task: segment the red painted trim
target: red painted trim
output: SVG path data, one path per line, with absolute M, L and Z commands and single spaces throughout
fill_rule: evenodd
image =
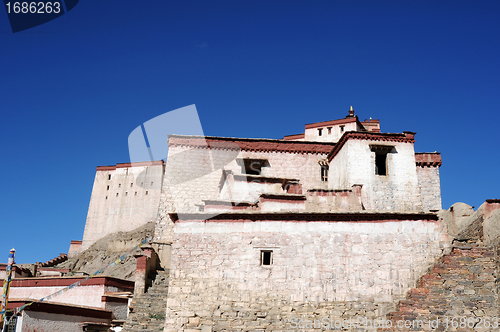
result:
M 303 139 L 305 138 L 305 133 L 301 133 L 301 134 L 288 135 L 284 136 L 284 140 L 288 140 Z
M 105 295 L 101 297 L 101 302 L 105 302 L 124 303 L 128 303 L 128 298 L 124 297 L 120 297 L 114 296 Z
M 22 274 L 23 272 L 28 273 L 29 270 L 27 269 L 23 269 L 19 267 L 14 265 L 13 267 L 12 265 L 12 272 L 16 273 L 17 274 Z M 6 271 L 7 267 L 7 264 L 3 263 L 0 263 L 0 271 Z
M 32 278 L 17 278 L 12 280 L 11 287 L 63 287 L 68 286 L 80 280 L 84 280 L 86 277 L 34 277 Z M 107 277 L 92 277 L 82 284 L 83 286 L 94 285 L 99 285 L 112 286 L 124 289 L 134 290 L 134 282 L 115 278 L 105 276 Z
M 328 162 L 330 162 L 338 153 L 342 148 L 347 141 L 351 139 L 355 139 L 375 141 L 391 142 L 415 143 L 414 137 L 415 133 L 411 132 L 401 133 L 384 133 L 362 132 L 345 132 L 337 144 L 327 156 Z
M 163 160 L 158 160 L 160 161 L 146 161 L 142 162 L 126 163 L 119 163 L 115 165 L 105 166 L 98 166 L 96 170 L 99 171 L 106 171 L 115 170 L 118 168 L 138 167 L 141 166 L 149 166 L 162 165 L 164 164 Z
M 98 308 L 90 307 L 74 306 L 67 304 L 63 304 L 47 302 L 41 302 L 30 300 L 14 300 L 9 301 L 7 309 L 11 309 L 18 308 L 25 304 L 35 302 L 27 307 L 23 310 L 30 311 L 69 315 L 98 318 L 112 320 L 112 312 L 108 311 Z
M 175 135 L 170 135 L 168 141 L 169 147 L 181 146 L 210 149 L 226 149 L 262 152 L 276 152 L 303 153 L 326 154 L 331 151 L 336 143 L 313 142 L 301 141 L 292 141 L 265 139 L 232 138 L 222 137 L 183 136 Z
M 320 222 L 378 222 L 404 221 L 408 220 L 417 221 L 435 222 L 439 219 L 435 213 L 400 213 L 396 212 L 392 213 L 356 212 L 337 213 L 305 212 L 257 212 L 253 211 L 248 213 L 234 212 L 223 213 L 215 216 L 209 213 L 203 213 L 169 214 L 171 218 L 174 222 L 198 222 L 202 221 L 211 222 L 245 222 L 268 221 L 282 221 L 311 222 L 315 221 Z
M 486 202 L 491 204 L 492 203 L 500 203 L 500 199 L 486 199 Z
M 426 167 L 424 166 L 431 167 L 440 167 L 442 164 L 441 156 L 440 153 L 434 152 L 436 153 L 415 153 L 415 158 L 416 164 L 417 166 Z
M 136 271 L 145 271 L 147 267 L 147 261 L 148 257 L 144 255 L 143 255 L 136 257 Z
M 356 122 L 363 128 L 362 124 L 361 123 L 357 117 L 351 117 L 347 118 L 341 119 L 314 123 L 307 124 L 305 125 L 305 129 L 309 129 L 321 127 L 331 126 Z
M 82 244 L 82 240 L 73 240 L 72 239 L 71 244 Z

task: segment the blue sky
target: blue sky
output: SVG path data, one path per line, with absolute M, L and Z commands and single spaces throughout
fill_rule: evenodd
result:
M 6 262 L 10 247 L 16 247 L 18 263 L 46 261 L 68 250 L 70 241 L 82 238 L 96 166 L 129 162 L 127 139 L 130 132 L 140 124 L 162 113 L 195 103 L 205 134 L 219 136 L 280 138 L 285 135 L 303 132 L 304 124 L 345 117 L 351 104 L 362 121 L 369 117 L 380 119 L 383 132 L 416 131 L 416 152 L 442 152 L 441 183 L 444 209 L 459 200 L 478 207 L 487 198 L 499 198 L 498 114 L 500 102 L 500 2 L 492 1 L 181 1 L 108 0 L 104 1 L 82 1 L 70 12 L 46 24 L 13 34 L 6 13 L 0 9 L 0 125 L 2 185 L 0 192 L 0 217 L 3 239 L 0 246 L 0 262 Z

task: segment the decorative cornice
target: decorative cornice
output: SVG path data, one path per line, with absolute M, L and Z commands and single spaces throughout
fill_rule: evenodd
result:
M 415 157 L 416 165 L 420 167 L 440 167 L 442 164 L 441 156 L 440 153 L 435 152 L 433 153 L 415 153 Z
M 273 152 L 302 153 L 325 154 L 330 152 L 336 143 L 313 142 L 301 141 L 294 141 L 266 139 L 232 138 L 227 137 L 191 136 L 169 135 L 168 143 L 169 147 L 185 146 L 185 147 L 209 149 L 240 150 L 258 152 Z
M 343 119 L 333 120 L 314 123 L 307 124 L 305 125 L 305 129 L 309 129 L 328 126 L 331 126 L 356 122 L 360 128 L 364 128 L 364 127 L 359 120 L 357 116 L 352 116 L 354 117 L 347 117 Z
M 305 133 L 302 133 L 298 134 L 288 135 L 284 136 L 284 140 L 288 140 L 303 139 L 305 138 Z

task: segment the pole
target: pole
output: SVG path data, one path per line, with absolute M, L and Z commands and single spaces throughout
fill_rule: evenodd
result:
M 4 326 L 3 322 L 5 321 L 5 316 L 8 302 L 8 298 L 11 280 L 12 274 L 12 267 L 14 263 L 15 259 L 15 250 L 13 247 L 10 251 L 6 271 L 6 275 L 4 281 L 3 287 L 3 291 L 0 306 L 0 321 Z

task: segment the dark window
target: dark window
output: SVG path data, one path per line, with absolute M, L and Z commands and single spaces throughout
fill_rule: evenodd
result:
M 147 192 L 146 190 L 145 195 L 148 195 L 148 191 Z
M 343 133 L 345 129 L 345 126 L 341 125 L 343 126 L 340 126 L 340 132 Z
M 9 316 L 10 319 L 4 331 L 9 332 L 14 332 L 16 331 L 17 317 L 18 316 L 11 317 L 13 316 Z
M 322 136 L 322 128 L 321 128 L 319 129 L 318 130 L 318 136 Z
M 108 175 L 108 180 L 111 180 L 111 174 Z
M 107 187 L 107 190 L 111 189 L 110 188 L 109 184 Z
M 271 250 L 262 250 L 261 253 L 261 265 L 266 266 L 272 265 L 273 261 L 273 251 Z
M 245 164 L 245 174 L 256 175 L 260 175 L 261 173 L 261 163 L 257 161 L 252 161 L 254 162 L 246 163 Z
M 328 176 L 329 166 L 327 165 L 321 165 L 321 181 L 325 182 L 328 181 Z
M 241 167 L 241 171 L 243 174 L 254 175 L 261 175 L 262 169 L 262 167 L 268 167 L 269 165 L 268 160 L 266 159 L 238 159 L 237 162 Z
M 375 174 L 377 175 L 386 176 L 387 174 L 387 153 L 375 153 Z
M 131 182 L 130 187 L 133 187 L 133 183 L 132 184 Z
M 119 187 L 121 187 L 121 184 L 119 184 Z
M 331 131 L 332 127 L 328 127 L 327 130 L 328 128 L 328 134 L 331 134 Z

